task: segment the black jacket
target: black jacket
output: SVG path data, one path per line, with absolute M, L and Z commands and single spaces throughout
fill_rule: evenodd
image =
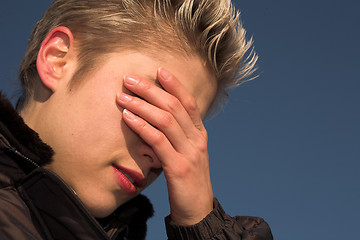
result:
M 69 240 L 74 239 L 101 239 L 105 240 L 114 239 L 145 239 L 146 231 L 146 222 L 153 214 L 153 208 L 146 196 L 140 195 L 119 207 L 112 215 L 103 219 L 96 219 L 91 216 L 73 190 L 55 173 L 40 167 L 52 161 L 53 151 L 49 146 L 42 142 L 37 133 L 30 129 L 13 108 L 11 104 L 0 92 L 0 240 L 55 239 Z M 179 226 L 172 222 L 169 216 L 165 219 L 168 239 L 233 239 L 253 240 L 273 239 L 268 225 L 260 218 L 248 217 L 238 217 L 232 218 L 224 212 L 217 200 L 214 198 L 214 210 L 204 219 L 196 225 L 187 227 Z

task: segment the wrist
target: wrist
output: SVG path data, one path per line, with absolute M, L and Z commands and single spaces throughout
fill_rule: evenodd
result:
M 197 208 L 196 211 L 192 211 L 188 213 L 180 212 L 179 213 L 173 210 L 171 210 L 170 217 L 172 221 L 178 225 L 183 226 L 189 226 L 194 225 L 202 221 L 206 216 L 212 212 L 214 208 L 213 204 L 213 200 L 211 202 L 204 205 L 200 205 L 202 206 L 201 208 Z

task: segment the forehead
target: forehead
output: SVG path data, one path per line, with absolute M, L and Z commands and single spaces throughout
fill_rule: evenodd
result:
M 114 65 L 112 71 L 122 72 L 126 74 L 137 76 L 144 77 L 152 81 L 161 88 L 159 81 L 157 79 L 157 71 L 159 67 L 163 67 L 170 71 L 185 87 L 196 100 L 200 109 L 202 117 L 204 118 L 215 96 L 217 87 L 217 83 L 215 75 L 208 68 L 205 61 L 202 61 L 198 56 L 187 56 L 175 54 L 170 54 L 166 52 L 149 53 L 129 51 L 124 51 L 122 52 L 112 53 L 110 57 L 110 65 Z

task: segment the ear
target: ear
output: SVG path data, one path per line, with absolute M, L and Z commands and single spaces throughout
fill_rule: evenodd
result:
M 64 27 L 57 27 L 50 32 L 43 42 L 38 53 L 37 60 L 37 69 L 40 79 L 45 86 L 54 93 L 58 89 L 60 81 L 69 73 L 69 65 L 71 61 L 72 54 L 70 54 L 70 47 L 73 46 L 74 40 L 73 36 L 71 32 L 68 28 Z

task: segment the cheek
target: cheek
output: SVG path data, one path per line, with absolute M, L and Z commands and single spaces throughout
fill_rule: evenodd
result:
M 93 147 L 96 145 L 101 145 L 105 142 L 115 141 L 115 139 L 120 133 L 121 129 L 120 125 L 121 117 L 121 110 L 117 107 L 114 95 L 113 101 L 110 97 L 98 94 L 98 95 L 91 98 L 78 98 L 73 100 L 76 101 L 76 105 L 70 106 L 67 116 L 64 117 L 64 121 L 67 121 L 66 125 L 69 139 L 71 141 L 70 146 L 78 147 L 79 144 L 82 148 Z

